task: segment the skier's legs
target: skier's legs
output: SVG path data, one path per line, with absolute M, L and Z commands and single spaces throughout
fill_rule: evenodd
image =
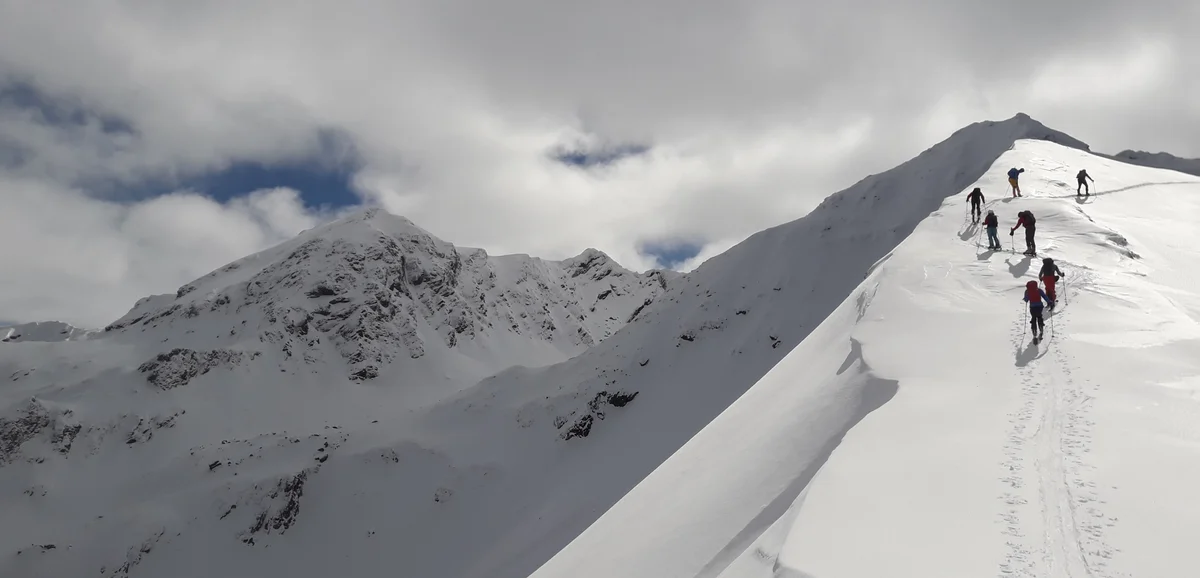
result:
M 1000 248 L 1000 243 L 999 239 L 997 235 L 997 227 L 987 227 L 987 231 L 989 242 L 989 248 Z
M 976 200 L 972 202 L 971 209 L 972 214 L 975 218 L 981 216 L 981 205 L 977 198 Z
M 1081 194 L 1082 189 L 1086 186 L 1086 183 L 1084 179 L 1078 179 L 1077 192 L 1077 196 Z
M 1036 252 L 1035 240 L 1034 242 L 1035 228 L 1026 226 L 1026 241 L 1028 250 L 1032 252 Z

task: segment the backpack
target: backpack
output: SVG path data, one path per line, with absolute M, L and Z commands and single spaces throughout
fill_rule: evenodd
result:
M 1035 282 L 1030 282 L 1026 288 L 1026 296 L 1030 304 L 1041 304 L 1041 296 L 1039 287 L 1037 286 Z
M 1077 175 L 1077 179 L 1082 180 L 1087 176 L 1086 170 L 1081 170 Z
M 1033 227 L 1036 221 L 1033 215 L 1030 211 L 1024 211 L 1023 216 L 1027 227 Z
M 998 220 L 995 214 L 990 214 L 985 217 L 984 222 L 985 226 L 992 227 L 998 227 Z

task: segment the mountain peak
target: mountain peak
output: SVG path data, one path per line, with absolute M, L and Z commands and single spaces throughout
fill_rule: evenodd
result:
M 283 353 L 286 368 L 293 357 L 316 366 L 332 352 L 346 364 L 352 381 L 372 380 L 390 369 L 408 375 L 449 365 L 457 380 L 476 380 L 510 365 L 538 365 L 563 360 L 610 336 L 630 319 L 631 313 L 667 289 L 664 277 L 627 271 L 601 251 L 590 249 L 571 261 L 549 262 L 523 255 L 490 257 L 482 249 L 461 249 L 428 233 L 409 219 L 370 207 L 300 234 L 296 238 L 220 268 L 170 294 L 142 298 L 131 311 L 105 329 L 105 333 L 141 341 L 145 334 L 160 343 L 201 353 L 239 349 Z
M 375 231 L 393 237 L 401 238 L 414 236 L 419 237 L 426 237 L 441 241 L 406 217 L 391 213 L 379 207 L 369 207 L 354 212 L 308 231 L 300 236 L 319 236 L 328 238 L 337 237 L 353 236 L 352 231 Z
M 1043 140 L 1076 149 L 1091 152 L 1089 147 L 1086 143 L 1067 134 L 1049 127 L 1023 112 L 1019 112 L 1004 121 L 982 121 L 970 124 L 955 132 L 944 142 L 981 141 L 989 142 L 998 141 L 1014 142 L 1023 139 Z

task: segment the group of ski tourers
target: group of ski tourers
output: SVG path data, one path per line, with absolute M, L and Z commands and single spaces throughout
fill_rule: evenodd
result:
M 1030 322 L 1035 344 L 1043 338 L 1044 324 L 1043 310 L 1054 310 L 1057 298 L 1056 291 L 1056 282 L 1064 275 L 1051 258 L 1044 258 L 1042 267 L 1037 276 L 1045 286 L 1045 291 L 1039 288 L 1038 281 L 1031 280 L 1026 285 L 1023 301 L 1028 302 L 1030 309 Z M 1018 221 L 1010 230 L 1010 236 L 1015 235 L 1015 230 L 1024 226 L 1026 246 L 1025 255 L 1036 256 L 1035 233 L 1035 218 L 1031 211 L 1023 210 L 1017 213 Z M 990 250 L 998 250 L 1002 248 L 997 234 L 998 219 L 992 210 L 988 210 L 983 222 L 987 232 Z M 966 197 L 971 206 L 972 223 L 978 223 L 981 215 L 984 196 L 980 188 L 977 187 Z M 1087 180 L 1093 180 L 1084 169 L 1077 173 L 1078 186 L 1076 196 L 1090 196 Z M 1018 181 L 1019 175 L 1025 171 L 1014 167 L 1008 173 L 1013 198 L 1022 196 Z

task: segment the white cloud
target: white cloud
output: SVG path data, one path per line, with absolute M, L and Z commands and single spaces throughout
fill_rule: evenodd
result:
M 137 133 L 114 138 L 95 125 L 72 129 L 46 126 L 21 111 L 0 107 L 0 134 L 25 148 L 25 163 L 0 169 L 8 185 L 56 192 L 56 213 L 69 213 L 98 231 L 95 246 L 78 247 L 79 234 L 46 241 L 66 253 L 97 253 L 90 263 L 27 263 L 24 292 L 53 283 L 64 296 L 82 294 L 98 279 L 108 303 L 130 303 L 142 294 L 163 291 L 317 219 L 289 200 L 237 202 L 223 206 L 182 196 L 128 207 L 69 192 L 70 184 L 96 177 L 129 181 L 184 171 L 220 168 L 233 160 L 271 161 L 319 151 L 321 130 L 348 133 L 365 164 L 355 180 L 364 195 L 456 244 L 560 259 L 594 245 L 635 269 L 655 264 L 636 249 L 647 242 L 707 239 L 702 258 L 755 231 L 801 216 L 831 192 L 906 160 L 970 121 L 1007 118 L 1020 110 L 1109 152 L 1131 147 L 1200 157 L 1192 129 L 1200 119 L 1199 81 L 1185 74 L 1161 74 L 1200 68 L 1200 44 L 1188 26 L 1200 19 L 1200 6 L 1190 0 L 1158 0 L 1148 3 L 1015 0 L 1000 8 L 950 0 L 910 3 L 856 0 L 819 5 L 771 0 L 679 0 L 587 2 L 449 0 L 353 1 L 297 6 L 288 0 L 226 3 L 82 3 L 65 13 L 51 4 L 0 0 L 0 70 L 94 110 L 128 119 Z M 654 146 L 649 154 L 592 173 L 561 165 L 546 156 L 555 145 L 575 142 L 640 142 Z M 40 309 L 0 309 L 0 315 L 66 317 L 65 298 L 17 299 L 8 288 L 0 303 L 47 303 Z M 30 223 L 49 214 L 30 201 L 4 208 L 5 218 Z M 156 211 L 153 219 L 176 226 L 123 229 L 141 211 Z M 218 221 L 229 224 L 228 238 L 212 240 L 203 235 Z M 117 305 L 96 305 L 107 316 Z
M 262 190 L 224 205 L 193 193 L 183 192 L 135 203 L 123 203 L 89 198 L 79 192 L 26 180 L 0 179 L 5 208 L 0 214 L 4 248 L 0 253 L 0 271 L 4 272 L 4 286 L 0 293 L 0 318 L 19 321 L 60 320 L 87 327 L 100 327 L 124 314 L 141 296 L 170 291 L 231 261 L 291 237 L 316 224 L 323 217 L 305 213 L 296 191 L 285 189 Z

